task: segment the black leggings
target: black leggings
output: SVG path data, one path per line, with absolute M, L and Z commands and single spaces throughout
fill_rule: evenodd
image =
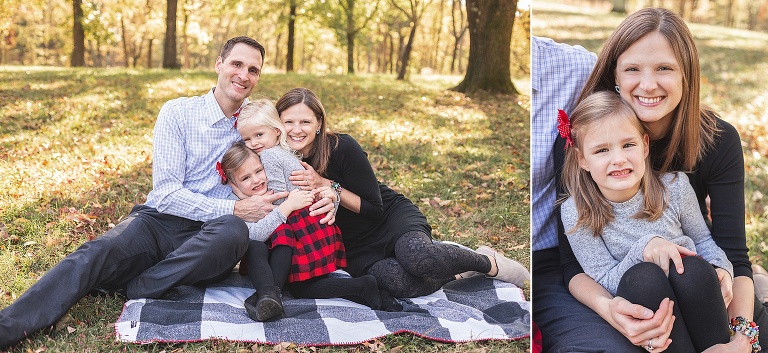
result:
M 455 279 L 455 275 L 467 271 L 475 271 L 485 274 L 491 270 L 491 263 L 487 256 L 451 245 L 440 243 L 433 243 L 429 235 L 423 232 L 414 231 L 402 235 L 395 244 L 395 257 L 389 257 L 376 262 L 368 268 L 367 273 L 376 277 L 379 287 L 396 297 L 415 297 L 433 293 L 439 289 L 446 283 Z
M 673 311 L 675 319 L 670 337 L 673 341 L 665 352 L 700 352 L 716 344 L 729 342 L 728 316 L 721 293 L 717 275 L 712 265 L 697 256 L 683 257 L 684 273 L 681 275 L 676 272 L 674 264 L 670 261 L 670 269 L 668 278 L 658 265 L 650 262 L 643 262 L 632 267 L 623 275 L 617 290 L 617 294 L 631 302 L 656 311 L 664 297 L 674 302 Z M 638 352 L 645 352 L 644 348 L 638 347 Z M 654 345 L 661 345 L 660 341 Z
M 281 289 L 286 288 L 296 298 L 311 298 L 315 299 L 332 298 L 344 298 L 379 310 L 382 305 L 378 288 L 375 279 L 371 276 L 365 276 L 357 278 L 336 278 L 325 275 L 317 277 L 304 281 L 290 283 L 286 285 L 286 281 L 289 274 L 293 253 L 293 249 L 287 246 L 276 246 L 270 251 L 264 242 L 254 240 L 250 240 L 248 250 L 246 254 L 247 259 L 248 275 L 257 292 L 268 286 L 275 286 Z
M 292 248 L 285 246 L 277 246 L 270 252 L 267 245 L 263 241 L 250 240 L 246 254 L 248 271 L 248 276 L 257 291 L 267 286 L 276 286 L 282 289 L 289 274 L 291 261 L 293 253 Z

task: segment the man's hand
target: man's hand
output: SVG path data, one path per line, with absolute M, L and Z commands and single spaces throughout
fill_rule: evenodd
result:
M 715 268 L 716 272 L 720 286 L 721 293 L 723 297 L 726 308 L 728 307 L 733 299 L 733 280 L 730 275 L 727 271 L 721 268 Z
M 675 318 L 673 315 L 673 304 L 667 297 L 661 302 L 659 308 L 655 313 L 645 307 L 632 303 L 621 297 L 614 297 L 609 304 L 612 320 L 611 325 L 634 344 L 646 348 L 651 341 L 654 348 L 653 352 L 661 352 L 667 349 L 672 340 L 669 338 Z
M 267 194 L 259 196 L 258 194 L 235 202 L 234 214 L 245 221 L 250 222 L 256 222 L 262 219 L 276 207 L 272 203 L 281 198 L 288 196 L 288 192 L 273 193 L 270 190 Z

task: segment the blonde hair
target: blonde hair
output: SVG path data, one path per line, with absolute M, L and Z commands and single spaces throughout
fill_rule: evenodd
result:
M 258 99 L 249 102 L 242 108 L 237 119 L 238 126 L 242 126 L 244 123 L 278 129 L 280 132 L 277 145 L 286 150 L 293 152 L 289 146 L 287 140 L 287 134 L 285 128 L 280 119 L 277 110 L 271 100 L 267 99 Z
M 699 56 L 692 36 L 687 26 L 681 17 L 670 10 L 659 8 L 644 8 L 627 17 L 606 41 L 593 70 L 582 91 L 578 101 L 582 101 L 595 91 L 613 91 L 616 83 L 616 70 L 618 58 L 633 44 L 650 33 L 656 32 L 665 37 L 672 49 L 682 72 L 682 98 L 675 111 L 671 127 L 666 135 L 670 140 L 667 150 L 654 154 L 655 159 L 660 158 L 659 171 L 666 172 L 673 168 L 680 168 L 684 171 L 692 171 L 695 165 L 713 145 L 717 132 L 717 115 L 709 109 L 700 107 L 700 69 Z
M 562 178 L 567 194 L 573 198 L 578 215 L 577 224 L 565 233 L 571 233 L 580 227 L 584 226 L 592 230 L 596 237 L 602 233 L 604 226 L 614 220 L 613 210 L 610 203 L 602 193 L 590 173 L 579 166 L 579 158 L 583 152 L 584 141 L 595 125 L 603 122 L 608 119 L 619 119 L 633 126 L 642 135 L 648 135 L 647 129 L 637 117 L 632 109 L 618 94 L 606 91 L 601 91 L 589 95 L 577 105 L 570 118 L 571 124 L 571 133 L 574 145 L 566 150 Z M 662 214 L 668 203 L 666 193 L 666 189 L 660 178 L 660 173 L 653 171 L 649 158 L 645 158 L 645 171 L 642 177 L 640 189 L 644 196 L 644 206 L 634 217 L 640 219 L 657 220 Z
M 258 154 L 246 146 L 242 141 L 237 141 L 222 155 L 221 165 L 223 172 L 226 177 L 226 181 L 222 178 L 220 183 L 227 185 L 232 179 L 233 174 L 242 166 L 249 157 L 254 157 L 260 160 Z

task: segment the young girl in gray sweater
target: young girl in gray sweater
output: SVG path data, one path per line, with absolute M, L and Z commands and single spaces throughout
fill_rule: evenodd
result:
M 561 217 L 568 241 L 585 273 L 603 286 L 614 296 L 620 296 L 655 311 L 666 297 L 673 302 L 675 319 L 667 352 L 700 352 L 716 343 L 728 343 L 730 335 L 726 305 L 719 289 L 719 280 L 733 280 L 733 269 L 724 252 L 714 242 L 698 207 L 695 194 L 685 173 L 658 173 L 652 170 L 649 158 L 649 136 L 645 127 L 628 104 L 613 92 L 602 91 L 592 94 L 576 107 L 569 122 L 564 112 L 560 112 L 558 129 L 566 141 L 566 156 L 562 179 L 568 197 L 561 205 Z M 725 269 L 731 278 L 718 278 L 715 267 Z M 651 353 L 655 348 L 651 339 L 643 348 Z M 666 342 L 656 342 L 656 346 L 662 346 Z M 656 257 L 661 252 L 669 255 Z
M 272 102 L 266 99 L 260 99 L 247 103 L 239 113 L 236 127 L 243 140 L 226 151 L 217 169 L 223 183 L 232 186 L 233 198 L 241 199 L 266 193 L 269 189 L 276 192 L 289 191 L 289 196 L 275 203 L 280 205 L 258 222 L 247 222 L 250 239 L 248 251 L 241 262 L 241 273 L 248 275 L 257 291 L 244 301 L 244 306 L 250 318 L 257 321 L 268 321 L 284 316 L 281 293 L 284 286 L 295 298 L 345 298 L 378 310 L 398 311 L 400 305 L 387 293 L 380 293 L 375 278 L 369 275 L 355 278 L 331 277 L 327 275 L 346 266 L 345 249 L 338 226 L 319 223 L 322 216 L 310 216 L 308 208 L 316 199 L 326 197 L 338 203 L 338 196 L 330 186 L 307 191 L 295 186 L 288 180 L 293 170 L 303 170 L 298 158 L 288 146 L 285 131 Z M 383 309 L 382 294 L 385 305 Z

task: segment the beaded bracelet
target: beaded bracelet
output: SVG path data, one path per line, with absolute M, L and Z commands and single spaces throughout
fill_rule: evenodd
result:
M 341 193 L 342 189 L 343 189 L 339 183 L 335 181 L 331 181 L 331 183 L 330 187 L 339 194 Z
M 343 188 L 341 186 L 338 182 L 331 180 L 331 184 L 330 186 L 332 190 L 336 193 L 337 197 L 337 198 L 334 204 L 335 208 L 335 211 L 338 211 L 339 206 L 340 202 L 341 192 Z
M 739 316 L 731 319 L 729 326 L 731 331 L 730 335 L 732 336 L 736 334 L 736 332 L 740 332 L 746 336 L 752 346 L 752 352 L 756 353 L 760 351 L 761 347 L 758 341 L 759 331 L 759 326 L 755 322 L 751 321 Z

